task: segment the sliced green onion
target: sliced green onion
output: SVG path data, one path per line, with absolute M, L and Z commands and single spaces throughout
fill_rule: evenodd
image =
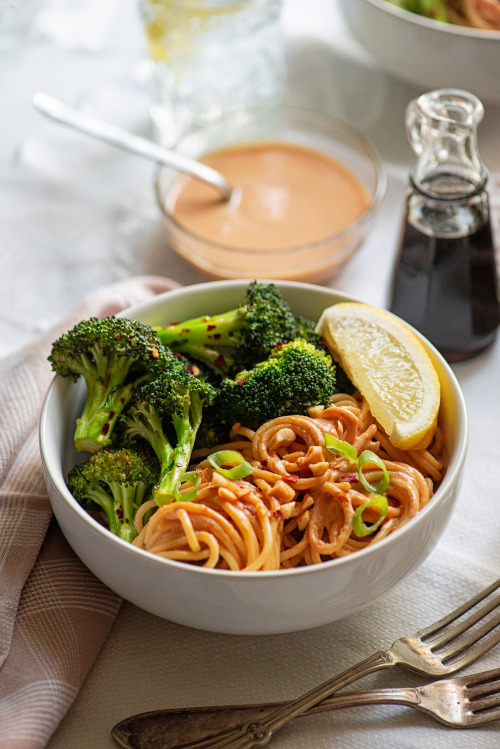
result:
M 376 531 L 387 516 L 388 508 L 388 502 L 386 496 L 375 495 L 357 508 L 353 516 L 352 525 L 353 531 L 357 537 L 362 537 L 366 536 Z M 379 517 L 377 521 L 370 525 L 365 524 L 362 518 L 363 512 L 370 507 L 374 508 L 379 512 Z
M 338 454 L 342 457 L 354 462 L 357 460 L 357 453 L 355 448 L 349 443 L 338 439 L 330 434 L 325 434 L 325 445 L 327 449 Z
M 174 488 L 174 496 L 179 501 L 185 502 L 194 500 L 197 495 L 199 485 L 201 481 L 200 475 L 196 471 L 185 472 Z M 188 482 L 193 485 L 193 489 L 188 492 L 181 494 L 179 491 L 181 485 Z
M 370 450 L 364 450 L 358 458 L 358 474 L 360 482 L 366 491 L 378 494 L 384 494 L 389 485 L 390 479 L 386 466 L 380 457 Z M 383 474 L 383 477 L 375 486 L 368 482 L 363 473 L 362 468 L 365 463 L 372 463 L 382 470 Z
M 207 459 L 210 464 L 217 472 L 230 479 L 235 480 L 243 478 L 253 473 L 253 468 L 243 457 L 240 453 L 232 450 L 222 450 L 208 455 Z M 223 468 L 224 465 L 232 465 L 232 468 Z

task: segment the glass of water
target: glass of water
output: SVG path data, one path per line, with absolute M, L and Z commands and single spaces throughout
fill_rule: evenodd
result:
M 256 108 L 272 106 L 280 102 L 284 94 L 286 76 L 284 51 L 280 25 L 281 0 L 139 0 L 149 53 L 152 63 L 152 100 L 151 113 L 158 140 L 167 145 L 175 143 L 182 134 L 191 128 L 211 124 L 223 117 Z

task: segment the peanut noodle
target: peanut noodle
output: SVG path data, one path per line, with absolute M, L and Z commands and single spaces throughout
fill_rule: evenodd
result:
M 201 461 L 191 466 L 201 477 L 196 498 L 191 501 L 176 501 L 156 509 L 146 522 L 147 513 L 156 507 L 153 501 L 145 503 L 136 515 L 137 537 L 133 544 L 159 556 L 212 568 L 235 570 L 273 570 L 313 564 L 348 555 L 379 541 L 403 526 L 429 502 L 444 470 L 444 450 L 441 430 L 438 426 L 432 443 L 427 449 L 404 451 L 393 447 L 361 397 L 340 394 L 333 397 L 331 406 L 311 408 L 308 416 L 294 415 L 277 418 L 262 424 L 256 431 L 238 424 L 233 425 L 231 443 L 193 453 L 193 460 Z M 359 482 L 356 463 L 333 453 L 324 447 L 326 433 L 355 446 L 358 455 L 368 448 L 384 461 L 390 480 L 386 495 L 388 502 L 388 513 L 376 531 L 359 538 L 353 533 L 353 515 L 372 496 Z M 253 473 L 243 479 L 231 480 L 212 469 L 205 455 L 220 449 L 238 450 L 253 467 Z M 367 508 L 363 513 L 363 524 L 376 523 L 379 519 L 377 508 Z M 373 465 L 364 475 L 371 484 L 377 484 L 383 472 Z

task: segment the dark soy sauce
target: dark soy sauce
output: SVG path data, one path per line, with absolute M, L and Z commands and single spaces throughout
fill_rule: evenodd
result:
M 477 147 L 477 127 L 483 117 L 484 109 L 479 99 L 471 93 L 455 89 L 440 89 L 424 94 L 408 104 L 405 117 L 406 131 L 411 145 L 418 158 L 410 173 L 399 254 L 394 271 L 390 309 L 417 329 L 451 362 L 467 359 L 480 353 L 493 343 L 500 320 L 495 256 L 487 188 L 488 173 L 480 158 Z
M 491 226 L 489 221 L 473 232 L 461 237 L 443 237 L 426 235 L 406 220 L 394 274 L 390 309 L 422 333 L 442 354 L 450 362 L 467 359 L 478 354 L 493 343 L 500 320 L 495 264 Z

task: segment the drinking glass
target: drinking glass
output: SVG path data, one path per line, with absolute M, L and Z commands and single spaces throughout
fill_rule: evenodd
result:
M 281 0 L 140 0 L 140 7 L 152 69 L 152 97 L 151 114 L 158 140 L 166 145 L 173 145 L 183 133 L 196 126 L 210 125 L 220 118 L 250 109 L 269 107 L 281 101 L 285 85 L 285 57 L 280 25 Z

